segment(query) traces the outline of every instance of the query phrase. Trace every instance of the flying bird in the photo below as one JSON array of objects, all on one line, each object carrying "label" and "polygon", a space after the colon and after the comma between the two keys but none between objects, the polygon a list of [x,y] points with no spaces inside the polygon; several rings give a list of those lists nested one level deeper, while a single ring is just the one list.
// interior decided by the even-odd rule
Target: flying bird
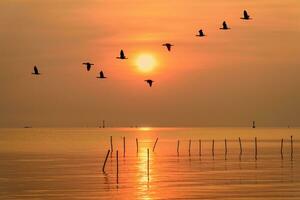
[{"label": "flying bird", "polygon": [[123,50],[121,50],[120,53],[120,57],[115,57],[118,59],[128,59],[125,55]]},{"label": "flying bird", "polygon": [[81,63],[84,65],[86,65],[87,71],[91,71],[90,70],[92,66],[93,64],[94,66],[94,64],[87,62],[85,63]]},{"label": "flying bird", "polygon": [[240,19],[247,20],[251,19],[246,10],[244,10],[243,15],[244,16]]},{"label": "flying bird", "polygon": [[154,81],[150,79],[148,79],[144,81],[147,82],[148,85],[149,83],[149,87],[152,87],[152,84]]},{"label": "flying bird", "polygon": [[39,71],[38,70],[37,66],[34,66],[34,72],[31,74],[36,75],[40,75]]},{"label": "flying bird", "polygon": [[201,30],[200,28],[199,33],[198,35],[195,36],[200,37],[204,37],[205,35],[202,29]]},{"label": "flying bird", "polygon": [[226,25],[228,24],[224,21],[222,25],[223,27],[219,29],[226,30],[231,29]]},{"label": "flying bird", "polygon": [[166,46],[168,51],[171,51],[171,47],[173,46],[175,46],[169,43],[166,43],[161,46]]},{"label": "flying bird", "polygon": [[106,76],[105,78],[103,71],[100,71],[100,73],[99,77],[95,77],[101,79],[107,78]]}]

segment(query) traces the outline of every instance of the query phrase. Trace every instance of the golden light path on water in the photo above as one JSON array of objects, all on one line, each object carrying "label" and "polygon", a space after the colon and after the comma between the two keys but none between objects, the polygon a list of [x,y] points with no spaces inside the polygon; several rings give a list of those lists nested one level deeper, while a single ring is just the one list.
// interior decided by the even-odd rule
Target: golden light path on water
[{"label": "golden light path on water", "polygon": [[141,191],[142,196],[141,199],[147,200],[152,199],[149,192],[149,187],[151,180],[151,169],[149,174],[149,178],[148,180],[147,169],[147,149],[149,148],[143,147],[141,150],[140,158],[138,166],[139,173],[142,176],[138,177],[138,181],[139,189],[137,190]]},{"label": "golden light path on water", "polygon": [[138,129],[138,130],[143,131],[151,131],[153,129],[150,127],[141,127],[139,128]]},{"label": "golden light path on water", "polygon": [[[151,182],[151,173],[153,168],[149,166],[149,177],[147,169],[148,165],[148,149],[149,151],[149,165],[151,166],[153,162],[153,157],[151,156],[152,150],[150,147],[152,140],[150,139],[143,139],[141,143],[142,146],[139,148],[138,159],[138,172],[139,176],[137,178],[138,182],[137,185],[139,185],[138,191],[140,191],[140,195],[141,199],[145,200],[149,200],[153,199],[150,192],[149,193]],[[150,127],[140,127],[136,130],[142,134],[149,134],[151,135],[152,128]]]}]

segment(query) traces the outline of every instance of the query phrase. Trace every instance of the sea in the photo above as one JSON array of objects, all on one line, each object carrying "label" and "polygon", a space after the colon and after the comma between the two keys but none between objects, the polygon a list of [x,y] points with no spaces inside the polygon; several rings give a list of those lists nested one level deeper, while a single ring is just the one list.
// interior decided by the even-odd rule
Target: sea
[{"label": "sea", "polygon": [[282,199],[300,199],[300,128],[251,128],[245,127],[169,128],[141,127],[139,128],[5,128],[0,129],[0,199],[46,199],[127,199],[141,199],[145,200],[158,199]]}]

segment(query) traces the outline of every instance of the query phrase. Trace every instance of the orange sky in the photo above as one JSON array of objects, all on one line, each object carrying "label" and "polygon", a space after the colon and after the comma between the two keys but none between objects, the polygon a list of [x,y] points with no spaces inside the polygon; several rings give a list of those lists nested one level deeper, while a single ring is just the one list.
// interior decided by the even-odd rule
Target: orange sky
[{"label": "orange sky", "polygon": [[[26,125],[39,126],[96,126],[99,121],[105,118],[109,124],[116,125],[178,126],[190,125],[197,126],[246,126],[253,120],[264,126],[300,126],[299,64],[300,2],[296,0],[278,1],[280,0],[230,1],[176,1],[154,0],[150,1],[134,0],[130,1],[112,0],[108,1],[90,0],[59,0],[27,1],[0,1],[0,63],[2,67],[0,77],[0,127],[21,127]],[[157,65],[154,71],[147,73],[141,73],[135,63],[136,56],[145,53],[152,54],[156,59]],[[90,72],[86,72],[81,62],[88,61],[96,64]],[[33,65],[38,65],[43,76],[33,77],[31,73]],[[253,19],[246,22],[239,19],[246,8]],[[119,54],[120,49],[124,49],[129,59],[123,61],[114,58]],[[219,31],[223,19],[231,26],[231,31]],[[161,45],[167,41],[175,45],[170,54]],[[104,71],[108,79],[99,81],[95,78],[100,70]],[[204,38],[194,37],[201,27],[208,36]],[[151,89],[142,81],[149,78],[156,81]]]}]

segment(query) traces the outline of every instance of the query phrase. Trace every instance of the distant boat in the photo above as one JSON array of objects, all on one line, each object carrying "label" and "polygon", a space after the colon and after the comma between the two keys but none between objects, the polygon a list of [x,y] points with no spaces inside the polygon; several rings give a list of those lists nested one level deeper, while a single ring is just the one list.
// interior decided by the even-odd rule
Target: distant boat
[{"label": "distant boat", "polygon": [[30,126],[24,126],[24,128],[33,128]]}]

